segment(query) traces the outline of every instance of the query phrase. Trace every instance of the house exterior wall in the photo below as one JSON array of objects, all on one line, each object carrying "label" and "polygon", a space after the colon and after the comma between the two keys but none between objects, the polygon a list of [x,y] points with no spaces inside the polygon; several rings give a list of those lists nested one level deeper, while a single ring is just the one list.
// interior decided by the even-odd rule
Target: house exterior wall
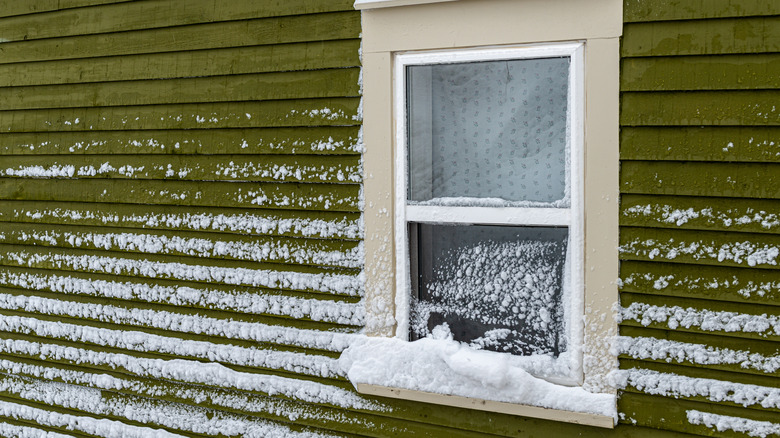
[{"label": "house exterior wall", "polygon": [[711,420],[708,426],[695,411],[780,424],[780,405],[768,399],[780,386],[777,369],[780,302],[780,272],[778,268],[780,193],[776,180],[780,174],[780,80],[778,58],[780,47],[780,3],[753,1],[626,0],[624,4],[625,27],[622,45],[621,104],[621,306],[626,309],[621,327],[621,368],[654,372],[630,371],[629,385],[618,402],[625,422],[706,436],[745,436],[733,431],[718,432]]},{"label": "house exterior wall", "polygon": [[[780,423],[777,404],[718,402],[718,395],[664,397],[635,382],[620,397],[621,424],[612,430],[499,414],[357,395],[335,360],[364,324],[360,115],[360,15],[349,0],[230,1],[0,0],[0,369],[0,436],[42,436],[46,431],[72,436],[298,436],[426,436],[619,437],[734,436],[688,422],[686,411],[692,410]],[[623,48],[621,162],[622,305],[680,306],[753,315],[777,315],[779,276],[770,247],[778,247],[777,199],[778,115],[778,7],[768,2],[626,0]],[[756,353],[777,360],[777,322],[763,330],[732,331],[659,321],[646,326],[627,317],[621,324],[622,366],[776,388],[778,374],[756,366],[649,360],[631,344],[648,337]],[[725,249],[722,261],[705,253],[663,256],[681,242]],[[664,216],[664,205],[687,212],[688,222]],[[738,219],[763,211],[764,223]],[[684,279],[706,278],[716,289]]]}]

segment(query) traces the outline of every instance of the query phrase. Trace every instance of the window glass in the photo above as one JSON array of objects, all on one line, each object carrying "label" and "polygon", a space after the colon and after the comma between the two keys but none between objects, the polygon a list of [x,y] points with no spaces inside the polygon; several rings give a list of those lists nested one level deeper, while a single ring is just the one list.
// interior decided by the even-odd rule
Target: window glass
[{"label": "window glass", "polygon": [[557,357],[565,348],[564,318],[562,301],[568,236],[568,228],[546,227],[470,226],[410,224],[413,285],[416,295],[411,304],[411,334],[413,339],[429,336],[436,327],[446,322],[456,340],[468,343],[473,347],[521,355],[538,354],[551,354]]},{"label": "window glass", "polygon": [[567,144],[567,129],[570,57],[506,60],[446,64],[407,66],[407,94],[409,158],[409,200],[426,201],[439,198],[497,198],[509,201],[531,201],[549,203],[563,200],[566,207],[568,181]]}]

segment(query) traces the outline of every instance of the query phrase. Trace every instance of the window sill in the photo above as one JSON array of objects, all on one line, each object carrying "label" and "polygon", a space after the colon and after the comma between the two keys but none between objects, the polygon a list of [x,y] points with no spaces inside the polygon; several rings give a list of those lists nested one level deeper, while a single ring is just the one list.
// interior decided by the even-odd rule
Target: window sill
[{"label": "window sill", "polygon": [[407,400],[470,409],[500,413],[584,425],[611,429],[614,428],[614,419],[608,416],[552,409],[494,401],[450,395],[446,395],[427,392],[358,383],[357,390],[360,394]]},{"label": "window sill", "polygon": [[354,8],[358,10],[363,10],[401,6],[406,6],[422,4],[456,1],[458,0],[355,0]]}]

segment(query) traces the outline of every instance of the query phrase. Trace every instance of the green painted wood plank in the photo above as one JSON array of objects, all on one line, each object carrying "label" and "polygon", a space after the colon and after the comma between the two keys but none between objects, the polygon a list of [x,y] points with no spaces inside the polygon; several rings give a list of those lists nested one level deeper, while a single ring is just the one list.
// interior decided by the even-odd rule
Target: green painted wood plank
[{"label": "green painted wood plank", "polygon": [[214,49],[180,52],[119,56],[43,62],[0,64],[0,86],[26,86],[48,84],[64,84],[153,79],[162,79],[289,71],[352,67],[360,65],[358,53],[360,44],[358,39]]},{"label": "green painted wood plank", "polygon": [[624,57],[690,55],[742,54],[751,53],[770,53],[780,51],[780,16],[759,17],[693,21],[673,21],[629,24],[624,27],[621,53]]},{"label": "green painted wood plank", "polygon": [[363,261],[361,242],[317,239],[306,239],[282,237],[243,236],[194,232],[146,231],[104,227],[96,229],[92,227],[33,224],[19,224],[0,222],[0,243],[84,249],[100,249],[109,251],[188,256],[215,259],[242,260],[248,261],[348,268],[360,268]]},{"label": "green painted wood plank", "polygon": [[44,61],[149,53],[159,53],[231,47],[237,47],[312,41],[336,40],[357,38],[360,33],[360,13],[356,11],[214,23],[114,33],[2,43],[1,63]]},{"label": "green painted wood plank", "polygon": [[[308,382],[314,382],[351,391],[351,384],[343,378],[331,378],[305,374],[302,370],[290,371],[278,368],[236,365],[232,357],[220,357],[218,353],[214,353],[208,358],[199,357],[195,352],[191,355],[175,354],[165,350],[165,346],[160,345],[156,350],[145,350],[140,342],[134,345],[127,343],[117,346],[113,345],[109,339],[100,344],[91,342],[82,335],[74,341],[65,334],[54,336],[48,333],[38,335],[28,328],[22,326],[0,331],[0,342],[8,344],[15,341],[25,345],[31,344],[38,352],[20,349],[12,345],[0,345],[0,352],[28,359],[38,358],[58,364],[83,364],[91,368],[123,371],[117,363],[130,358],[157,361],[185,360],[196,364],[207,364],[216,363],[229,370],[250,374],[252,378],[262,379],[267,376],[274,376]],[[42,321],[56,322],[55,318],[31,314],[7,311],[3,310],[0,314],[5,318],[28,318],[28,321]],[[121,332],[123,326],[112,326],[106,323],[90,322],[81,320],[78,325],[88,331],[90,327],[98,327],[107,330],[117,329]],[[184,342],[198,339],[188,333],[175,336],[166,337],[174,341]],[[129,327],[123,330],[136,336],[144,336],[145,330]],[[72,324],[77,321],[65,318],[62,324]],[[214,339],[208,342],[215,344],[219,341]],[[80,350],[66,353],[70,349]],[[104,357],[93,357],[102,353]],[[104,335],[109,336],[108,332],[103,331]]]},{"label": "green painted wood plank", "polygon": [[661,427],[673,432],[687,433],[696,435],[723,438],[744,438],[746,434],[737,434],[726,432],[720,432],[715,429],[700,425],[692,425],[687,418],[686,411],[697,411],[735,417],[752,419],[756,421],[763,421],[778,422],[778,415],[774,413],[749,410],[739,407],[727,406],[711,403],[706,403],[641,394],[623,393],[618,401],[619,411],[625,413],[625,418],[620,421],[624,424],[630,424],[642,427]]},{"label": "green painted wood plank", "polygon": [[[30,401],[29,397],[34,397],[37,393],[24,394],[28,397],[19,397],[13,390],[21,383],[31,383],[34,379],[19,378],[11,375],[0,377],[3,386],[0,392],[0,401],[38,410],[31,412],[33,418],[23,418],[23,420],[33,424],[52,421],[52,429],[58,432],[62,431],[72,434],[76,430],[77,436],[93,438],[107,438],[112,430],[122,431],[119,424],[140,427],[144,427],[143,432],[154,433],[163,428],[151,427],[144,423],[131,421],[115,416],[111,416],[106,420],[115,422],[108,433],[99,426],[95,426],[92,420],[99,421],[105,417],[92,413],[86,413],[80,410],[65,408],[41,401]],[[57,427],[57,417],[51,420],[39,417],[35,418],[38,412],[45,414],[50,412],[54,415],[70,415]],[[190,438],[204,438],[203,435],[182,433],[177,431],[182,436]],[[12,418],[19,418],[19,414],[9,413]],[[59,399],[61,403],[71,399],[66,397]],[[173,433],[172,429],[164,432]]]},{"label": "green painted wood plank", "polygon": [[761,0],[625,0],[623,4],[624,22],[639,22],[720,18],[774,15],[780,15],[780,6],[776,2]]},{"label": "green painted wood plank", "polygon": [[620,258],[626,260],[655,261],[694,264],[702,264],[722,266],[747,267],[758,269],[780,269],[780,235],[775,235],[740,233],[728,233],[709,231],[622,227],[620,235]]},{"label": "green painted wood plank", "polygon": [[92,227],[114,226],[129,229],[153,229],[240,234],[341,239],[358,239],[362,237],[361,217],[359,213],[294,211],[197,206],[199,207],[147,205],[74,203],[50,201],[14,201],[6,200],[0,203],[0,219],[8,222],[41,224],[84,225]]},{"label": "green painted wood plank", "polygon": [[[659,372],[684,376],[694,378],[701,378],[710,379],[749,385],[763,386],[770,388],[776,387],[780,382],[776,375],[755,375],[698,367],[660,362],[646,361],[642,361],[630,359],[620,359],[620,369],[646,369]],[[756,404],[748,406],[744,406],[749,410],[767,411],[780,413],[780,409],[766,407]],[[705,402],[713,402],[703,397],[698,396],[685,398]],[[718,404],[731,405],[736,403],[722,402]]]},{"label": "green painted wood plank", "polygon": [[[729,320],[731,330],[715,328],[712,322],[719,321],[713,310],[705,307],[711,303],[699,303],[699,307],[683,307],[688,302],[693,304],[693,300],[681,299],[675,299],[675,297],[643,296],[630,296],[626,294],[626,297],[621,297],[621,305],[627,307],[632,303],[628,302],[629,298],[634,302],[654,307],[649,307],[636,305],[631,308],[642,314],[634,317],[625,316],[621,322],[621,327],[647,327],[659,330],[674,330],[695,335],[707,334],[746,340],[764,340],[776,343],[780,342],[780,336],[771,327],[763,332],[752,332],[742,331],[739,322],[745,320],[739,318],[761,317],[768,318],[764,308],[754,313],[731,313],[727,310],[721,310],[725,315],[733,318]],[[668,316],[659,316],[659,312],[668,312]],[[680,309],[671,307],[681,303]],[[692,311],[698,312],[690,317]],[[650,312],[649,316],[643,312]],[[634,297],[639,301],[633,301]],[[748,315],[743,317],[738,315]]]},{"label": "green painted wood plank", "polygon": [[0,17],[6,17],[30,14],[34,14],[71,8],[75,8],[133,1],[135,0],[44,0],[26,1],[22,2],[14,0],[0,0]]},{"label": "green painted wood plank", "polygon": [[620,271],[620,290],[626,292],[695,298],[728,302],[755,303],[764,306],[780,306],[780,272],[772,270],[718,266],[675,264],[656,262],[622,261]]},{"label": "green painted wood plank", "polygon": [[625,127],[621,129],[620,150],[621,159],[626,160],[693,161],[763,162],[780,162],[780,127],[739,126],[729,127],[720,127]]},{"label": "green painted wood plank", "polygon": [[112,155],[117,154],[161,155],[170,154],[245,154],[249,155],[270,154],[358,155],[362,147],[359,143],[359,126],[333,126],[327,127],[221,129],[206,129],[126,131],[87,131],[28,133],[0,133],[0,151],[5,155],[51,155],[64,154],[71,155],[94,154]]},{"label": "green painted wood plank", "polygon": [[[231,336],[197,333],[199,328],[180,323],[186,321],[194,321],[186,314],[166,313],[158,312],[153,324],[126,317],[108,316],[109,311],[122,312],[122,303],[104,305],[105,314],[91,317],[83,315],[72,316],[63,311],[66,307],[73,311],[81,304],[84,309],[88,305],[84,303],[62,299],[57,301],[59,308],[43,314],[27,309],[0,309],[0,316],[11,320],[20,318],[42,324],[51,323],[62,326],[62,332],[53,333],[43,328],[37,331],[30,331],[29,324],[3,328],[0,337],[29,340],[47,345],[60,345],[91,350],[106,348],[106,352],[167,360],[181,359],[204,363],[219,363],[226,367],[267,375],[278,374],[283,377],[296,378],[349,388],[349,384],[343,376],[325,371],[328,367],[324,362],[336,360],[341,353],[311,348],[304,348],[285,341],[276,343],[252,341]],[[158,343],[151,347],[148,343],[116,342],[114,336],[126,332],[130,336],[154,337]],[[289,355],[274,360],[273,354],[297,353],[302,358],[322,358],[314,367],[304,363],[294,364]],[[193,341],[192,350],[185,353],[170,347],[182,344]],[[21,294],[15,294],[17,304],[36,302]],[[82,335],[83,331],[100,331],[100,342],[96,341],[94,336]],[[137,315],[150,309],[134,306],[126,308]],[[250,356],[259,359],[254,362],[245,358]],[[166,323],[173,328],[161,329]],[[0,288],[0,295],[9,290]],[[63,357],[66,364],[71,357]],[[170,319],[165,322],[166,314]]]},{"label": "green painted wood plank", "polygon": [[[701,348],[713,352],[712,357],[717,358],[713,349],[731,350],[737,358],[737,352],[744,352],[753,357],[760,355],[768,360],[780,354],[780,344],[776,342],[732,338],[720,336],[716,334],[688,333],[675,330],[661,330],[644,327],[622,326],[620,330],[620,335],[626,337],[637,338],[641,340],[648,339],[667,340]],[[663,358],[660,354],[657,359],[633,357],[623,353],[621,358],[661,363],[666,363],[698,367],[704,369],[710,369],[763,376],[769,376],[776,380],[776,373],[768,369],[759,369],[746,361],[741,363],[730,364],[693,362],[689,357],[685,357],[681,354],[672,354]]]},{"label": "green painted wood plank", "polygon": [[[358,433],[365,436],[380,438],[390,436],[414,436],[433,437],[444,436],[473,437],[478,435],[472,432],[462,431],[387,417],[381,417],[375,414],[362,412],[351,412],[341,409],[311,404],[304,404],[272,397],[258,395],[243,391],[228,390],[220,388],[139,378],[111,372],[111,376],[121,380],[128,387],[113,390],[128,395],[136,395],[230,412],[238,414],[247,414],[273,420],[290,420],[284,413],[291,412],[297,413],[296,423],[336,432]],[[65,383],[86,382],[93,382],[99,374],[63,365],[49,366],[38,361],[12,359],[16,363],[21,363],[38,369],[45,366],[50,370],[51,380]],[[77,374],[79,378],[64,378],[68,374],[57,372],[66,369],[70,375]],[[17,374],[25,377],[36,378],[29,372],[23,371]]]},{"label": "green painted wood plank", "polygon": [[[742,314],[765,315],[780,315],[780,309],[755,302],[731,302],[711,300],[706,297],[687,298],[679,296],[637,293],[622,291],[621,296],[621,307],[628,307],[633,303],[642,303],[657,306],[677,307],[712,312],[729,312]],[[755,333],[761,336],[749,335],[756,339],[770,339],[775,338],[780,339],[780,332],[776,332],[770,325],[756,325],[750,330],[745,330],[745,334]],[[701,330],[707,332],[715,332],[722,331],[731,333],[739,330],[735,328],[729,328],[722,330]],[[678,329],[672,325],[671,329]],[[695,321],[690,322],[695,326]]]},{"label": "green painted wood plank", "polygon": [[727,232],[742,232],[780,234],[780,201],[755,199],[713,198],[706,198],[641,195],[625,195],[621,197],[620,224],[626,226],[716,231]]},{"label": "green painted wood plank", "polygon": [[780,192],[776,188],[780,181],[780,167],[776,164],[746,164],[734,165],[722,163],[672,162],[628,161],[621,164],[621,193],[668,195],[702,196],[748,198],[780,199]]},{"label": "green painted wood plank", "polygon": [[357,212],[360,205],[360,186],[343,184],[257,183],[185,181],[94,180],[55,180],[0,178],[0,199],[46,201],[97,202],[133,204],[146,204],[283,209],[294,209]]},{"label": "green painted wood plank", "polygon": [[780,100],[780,91],[776,90],[767,91],[710,91],[688,92],[628,92],[622,94],[621,125],[626,126],[648,125],[655,126],[714,125],[733,126],[747,125],[766,126],[780,126],[780,108],[777,104]]},{"label": "green painted wood plank", "polygon": [[[211,0],[178,0],[174,2],[168,1],[141,1],[125,3],[115,3],[94,7],[74,9],[64,9],[41,16],[29,15],[5,18],[0,24],[3,30],[2,37],[7,41],[20,41],[78,35],[97,34],[215,22],[240,20],[291,15],[300,15],[353,10],[351,0],[294,0],[267,2],[261,2],[242,0],[234,0],[228,4]],[[46,25],[40,26],[43,21]]]},{"label": "green painted wood plank", "polygon": [[[56,429],[52,427],[43,426],[34,421],[22,421],[6,416],[0,415],[0,422],[6,425],[19,428],[17,433],[9,432],[9,435],[4,435],[7,437],[14,438],[26,436],[39,436],[41,437],[56,436],[81,438],[90,437],[87,435],[81,434],[71,431],[59,429]],[[52,435],[55,433],[60,435]]]},{"label": "green painted wood plank", "polygon": [[361,296],[363,287],[360,276],[354,270],[338,269],[325,269],[312,267],[224,260],[194,259],[189,257],[156,255],[152,256],[129,253],[116,253],[104,251],[78,250],[16,245],[0,245],[0,265],[6,266],[72,272],[110,274],[150,279],[179,280],[209,284],[222,284],[231,286],[264,288],[326,294],[337,296]]},{"label": "green painted wood plank", "polygon": [[695,56],[628,58],[622,59],[621,80],[621,91],[714,90],[776,89],[780,87],[780,54],[773,53],[757,55]]},{"label": "green painted wood plank", "polygon": [[[17,360],[32,361],[42,361],[48,366],[56,368],[68,368],[75,367],[84,371],[92,371],[124,376],[134,376],[155,381],[162,379],[169,382],[204,385],[203,375],[188,376],[156,366],[154,362],[162,360],[177,360],[175,356],[167,356],[160,354],[126,350],[105,345],[97,346],[63,340],[52,342],[48,339],[24,334],[0,332],[0,340],[13,340],[31,343],[41,348],[39,354],[28,353],[15,348],[13,344],[0,346],[0,357],[13,357]],[[277,372],[291,379],[307,382],[318,382],[337,390],[354,391],[349,383],[328,379],[318,378],[291,373]],[[251,375],[246,377],[261,379],[275,375],[259,368],[236,367],[231,365],[226,368]],[[301,401],[299,397],[282,393],[269,394],[260,390],[250,390],[251,393],[266,396],[270,395],[280,399]],[[242,386],[240,380],[231,379],[220,382],[223,389],[246,389],[235,387]],[[74,360],[73,355],[56,354],[70,348],[78,349],[85,356],[80,360]],[[211,363],[211,361],[188,360],[194,365]],[[322,405],[334,407],[323,400]],[[144,369],[138,367],[145,365],[150,368]],[[304,395],[303,400],[309,398]],[[153,363],[149,364],[150,359]]]},{"label": "green painted wood plank", "polygon": [[621,164],[621,193],[674,195],[746,198],[780,199],[780,191],[775,189],[780,182],[780,164],[744,164],[735,165],[724,163],[677,162],[627,161]]},{"label": "green painted wood plank", "polygon": [[0,111],[0,129],[4,132],[79,132],[93,130],[140,130],[187,129],[335,126],[357,125],[361,122],[358,112],[360,98],[327,98],[252,102],[248,101],[198,104],[177,104],[142,106],[126,106],[103,108],[75,108],[11,111]]},{"label": "green painted wood plank", "polygon": [[139,105],[218,102],[246,100],[282,100],[291,99],[359,96],[359,68],[294,72],[268,73],[227,76],[146,81],[129,81],[88,84],[49,85],[26,87],[0,88],[0,99],[3,110]]},{"label": "green painted wood plank", "polygon": [[[206,419],[223,420],[225,425],[230,425],[229,430],[218,430],[221,436],[238,438],[244,436],[244,431],[262,430],[270,424],[283,425],[293,433],[316,434],[317,430],[289,422],[274,422],[243,414],[232,414],[199,407],[127,395],[107,390],[89,390],[75,386],[69,391],[72,397],[56,397],[56,400],[49,400],[39,392],[32,389],[38,387],[39,380],[22,378],[14,376],[0,376],[2,387],[0,394],[5,401],[20,402],[34,406],[40,403],[47,410],[56,411],[73,415],[108,419],[139,427],[145,427],[151,434],[156,428],[190,437],[202,437],[213,436],[217,433],[214,425],[204,424]],[[82,403],[77,400],[87,397],[93,399],[96,403]],[[68,428],[78,428],[78,424],[70,423]],[[185,421],[188,416],[198,420],[191,422]],[[182,426],[186,427],[186,431],[177,430]],[[345,433],[344,437],[355,437]]]},{"label": "green painted wood plank", "polygon": [[[45,293],[0,287],[0,293],[4,300],[12,296],[14,300],[4,303],[0,313],[7,318],[32,318],[36,321],[61,323],[69,325],[100,330],[107,336],[123,331],[158,336],[176,344],[188,341],[207,343],[187,354],[176,353],[170,349],[170,345],[158,345],[150,349],[149,345],[143,346],[110,344],[114,341],[97,342],[85,336],[79,337],[66,329],[57,334],[30,331],[28,325],[5,329],[5,332],[39,336],[46,342],[70,341],[75,345],[83,344],[98,348],[108,346],[123,350],[168,356],[175,356],[197,361],[211,360],[223,362],[228,366],[238,366],[269,371],[277,370],[292,376],[298,375],[320,377],[340,381],[344,380],[340,375],[324,377],[322,370],[307,370],[304,366],[286,369],[279,363],[262,366],[250,366],[239,357],[242,353],[247,355],[247,350],[233,350],[235,354],[222,357],[216,350],[204,357],[205,346],[250,349],[260,358],[266,357],[266,353],[297,353],[337,360],[341,352],[299,344],[293,339],[277,338],[272,341],[256,341],[247,333],[209,333],[204,329],[183,322],[195,322],[197,317],[204,314],[212,318],[223,318],[228,322],[234,321],[229,317],[237,317],[236,324],[251,322],[251,317],[217,312],[199,313],[193,309],[178,309],[172,306],[162,307],[142,303]],[[58,308],[41,311],[35,304],[48,299],[56,301]],[[313,330],[342,332],[349,327],[324,324]],[[102,307],[103,313],[93,312],[98,306]],[[153,317],[147,319],[141,318],[142,313]],[[295,327],[281,322],[280,327]],[[273,320],[266,316],[265,321]]]},{"label": "green painted wood plank", "polygon": [[105,304],[118,304],[162,310],[206,315],[227,320],[237,319],[277,327],[290,327],[303,330],[333,330],[335,326],[341,333],[349,333],[362,322],[360,297],[343,297],[321,294],[274,290],[262,288],[213,284],[205,285],[189,281],[156,279],[149,280],[133,277],[124,277],[108,274],[83,273],[0,266],[0,283],[10,295],[14,289],[30,291],[38,296],[53,298],[67,296],[74,300],[84,297]]},{"label": "green painted wood plank", "polygon": [[0,156],[0,177],[11,177],[26,178],[33,177],[90,179],[88,178],[151,180],[289,182],[312,183],[359,183],[362,179],[362,168],[359,156],[323,156],[311,155],[289,156],[277,155],[257,156],[235,155],[169,155],[163,156],[119,155],[59,156],[42,155],[38,156]]},{"label": "green painted wood plank", "polygon": [[[62,383],[95,386],[94,383],[99,375],[108,375],[120,383],[121,387],[112,389],[117,392],[131,396],[135,395],[241,414],[248,414],[273,420],[290,419],[283,413],[292,412],[298,414],[296,422],[304,425],[345,432],[361,432],[371,436],[381,437],[382,429],[393,427],[403,428],[393,424],[393,419],[385,419],[369,414],[359,415],[351,414],[347,422],[345,410],[310,404],[306,405],[296,402],[242,391],[138,377],[115,372],[96,373],[88,369],[61,364],[51,364],[39,361],[4,356],[5,361],[22,365],[16,374],[23,377],[36,378],[34,371],[45,369],[51,374],[48,380]],[[5,372],[11,371],[11,367],[1,368]],[[370,429],[372,425],[377,428],[375,432]]]}]

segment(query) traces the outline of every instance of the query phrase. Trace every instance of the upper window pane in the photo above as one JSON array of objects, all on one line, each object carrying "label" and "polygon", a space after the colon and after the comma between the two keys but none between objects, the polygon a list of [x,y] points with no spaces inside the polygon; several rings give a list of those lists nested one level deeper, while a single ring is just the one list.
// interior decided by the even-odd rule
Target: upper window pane
[{"label": "upper window pane", "polygon": [[567,149],[567,131],[570,57],[562,57],[411,66],[407,67],[409,170],[409,201],[437,200],[468,204],[474,199],[443,200],[439,198],[496,198],[506,201],[529,201],[568,206],[567,185],[568,176]]}]

